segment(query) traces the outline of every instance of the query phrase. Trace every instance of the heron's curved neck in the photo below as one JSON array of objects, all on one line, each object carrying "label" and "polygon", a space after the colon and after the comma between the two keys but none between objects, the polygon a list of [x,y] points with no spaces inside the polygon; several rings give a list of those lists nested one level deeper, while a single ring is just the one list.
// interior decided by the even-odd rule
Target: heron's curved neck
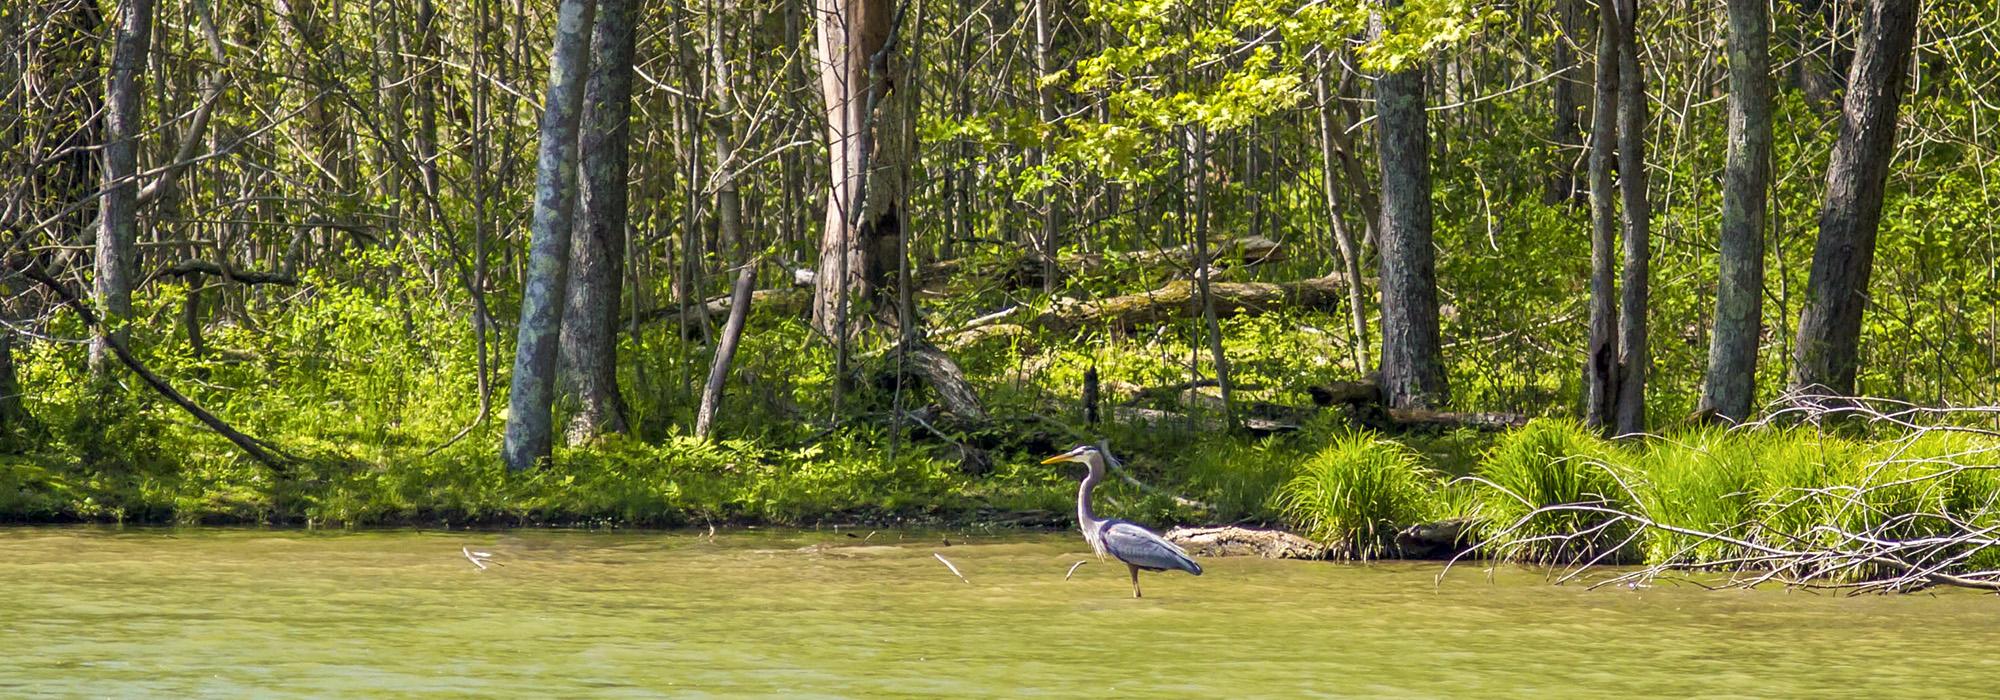
[{"label": "heron's curved neck", "polygon": [[1086,463],[1089,472],[1080,485],[1078,496],[1077,513],[1079,524],[1086,534],[1092,534],[1103,521],[1095,517],[1091,502],[1092,492],[1104,475],[1104,464],[1097,459],[1092,459]]}]

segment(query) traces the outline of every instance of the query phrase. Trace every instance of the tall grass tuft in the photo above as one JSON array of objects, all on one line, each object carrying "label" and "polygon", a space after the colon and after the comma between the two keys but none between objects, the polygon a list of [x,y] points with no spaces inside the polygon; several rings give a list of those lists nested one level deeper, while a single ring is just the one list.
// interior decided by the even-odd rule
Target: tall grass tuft
[{"label": "tall grass tuft", "polygon": [[[1742,540],[1751,538],[1755,529],[1764,452],[1759,440],[1713,427],[1674,435],[1652,444],[1635,462],[1641,476],[1634,485],[1642,513],[1660,525],[1683,528]],[[1713,563],[1745,554],[1741,547],[1716,539],[1656,530],[1649,532],[1643,546],[1647,562]]]},{"label": "tall grass tuft", "polygon": [[1535,513],[1545,507],[1564,505],[1589,505],[1621,510],[1630,506],[1630,496],[1617,474],[1626,458],[1618,448],[1575,421],[1539,418],[1500,439],[1488,452],[1473,477],[1482,484],[1477,496],[1484,540],[1490,554],[1502,558],[1536,562],[1579,561],[1606,555],[1612,561],[1633,555],[1627,541],[1633,531],[1630,523],[1607,513],[1560,511]]},{"label": "tall grass tuft", "polygon": [[1315,540],[1347,548],[1353,557],[1365,560],[1388,552],[1399,527],[1426,519],[1436,511],[1433,503],[1440,479],[1422,465],[1418,454],[1403,444],[1363,434],[1350,434],[1335,438],[1332,444],[1302,463],[1299,474],[1283,486],[1279,499],[1286,516]]}]

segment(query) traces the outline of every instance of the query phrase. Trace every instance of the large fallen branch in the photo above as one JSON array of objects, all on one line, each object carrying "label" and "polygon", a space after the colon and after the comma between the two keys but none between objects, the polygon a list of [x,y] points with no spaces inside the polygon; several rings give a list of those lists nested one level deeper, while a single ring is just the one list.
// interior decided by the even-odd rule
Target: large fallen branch
[{"label": "large fallen branch", "polygon": [[276,472],[283,473],[288,470],[289,457],[282,457],[262,441],[238,431],[175,389],[136,358],[116,334],[108,333],[99,317],[64,286],[32,264],[16,266],[20,272],[55,294],[60,302],[73,310],[99,340],[112,350],[116,357],[155,391],[237,446],[254,459]]}]

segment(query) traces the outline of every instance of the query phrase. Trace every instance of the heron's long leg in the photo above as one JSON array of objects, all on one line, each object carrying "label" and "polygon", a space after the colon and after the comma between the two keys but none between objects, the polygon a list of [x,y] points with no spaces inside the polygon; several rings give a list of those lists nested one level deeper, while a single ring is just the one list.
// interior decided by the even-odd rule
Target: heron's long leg
[{"label": "heron's long leg", "polygon": [[1139,582],[1139,575],[1140,569],[1135,566],[1128,565],[1131,575],[1134,593],[1134,597],[1138,598],[1142,597]]}]

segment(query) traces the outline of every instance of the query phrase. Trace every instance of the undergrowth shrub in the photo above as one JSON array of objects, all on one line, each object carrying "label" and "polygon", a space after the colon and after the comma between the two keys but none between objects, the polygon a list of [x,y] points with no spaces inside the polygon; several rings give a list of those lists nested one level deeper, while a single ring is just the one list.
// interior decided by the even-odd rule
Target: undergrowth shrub
[{"label": "undergrowth shrub", "polygon": [[1289,520],[1303,527],[1309,538],[1347,548],[1354,557],[1364,559],[1381,555],[1392,547],[1397,528],[1425,520],[1436,512],[1435,499],[1440,480],[1422,464],[1418,453],[1399,443],[1365,434],[1351,434],[1340,437],[1300,466],[1298,475],[1284,485],[1278,498]]},{"label": "undergrowth shrub", "polygon": [[[1634,484],[1641,511],[1657,524],[1749,540],[1756,522],[1758,490],[1763,468],[1763,451],[1759,443],[1719,429],[1704,429],[1670,436],[1649,445],[1634,463],[1640,475]],[[1662,530],[1650,530],[1643,545],[1646,561],[1714,562],[1743,554],[1740,548],[1723,541]]]},{"label": "undergrowth shrub", "polygon": [[1503,437],[1489,450],[1475,473],[1484,540],[1493,555],[1509,559],[1539,562],[1572,561],[1609,554],[1612,559],[1626,556],[1622,546],[1631,534],[1632,526],[1613,515],[1598,512],[1558,511],[1535,512],[1545,507],[1563,505],[1589,505],[1612,509],[1631,508],[1630,495],[1617,476],[1625,457],[1620,450],[1579,423],[1557,419],[1538,419]]}]

